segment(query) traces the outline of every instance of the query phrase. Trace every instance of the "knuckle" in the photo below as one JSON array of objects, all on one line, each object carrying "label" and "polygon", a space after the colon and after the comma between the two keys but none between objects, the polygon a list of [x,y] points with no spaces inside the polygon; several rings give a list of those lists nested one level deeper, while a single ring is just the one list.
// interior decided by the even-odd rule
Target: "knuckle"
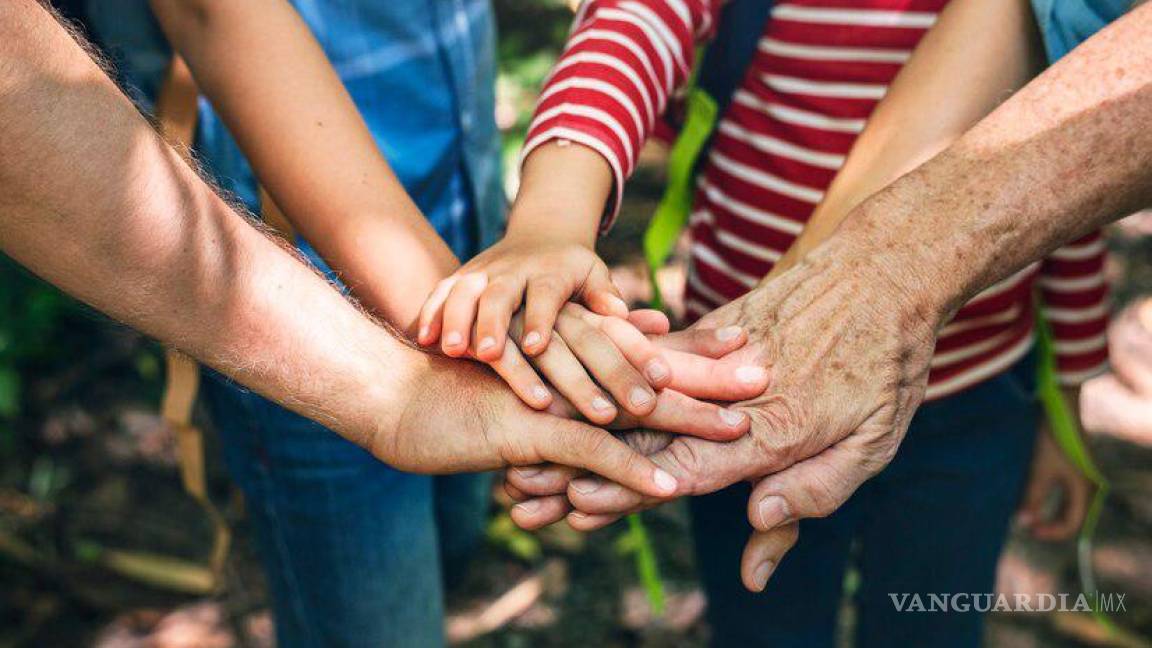
[{"label": "knuckle", "polygon": [[537,299],[547,298],[562,292],[564,284],[557,276],[550,274],[545,274],[533,277],[530,284],[530,288]]},{"label": "knuckle", "polygon": [[587,458],[606,459],[612,456],[612,449],[613,440],[611,436],[603,432],[589,428],[580,428],[572,432],[573,438],[569,439],[569,447],[584,453]]},{"label": "knuckle", "polygon": [[749,414],[752,425],[750,435],[756,448],[763,456],[774,457],[785,463],[792,463],[811,454],[808,450],[812,442],[803,424],[804,418],[799,405],[794,399],[785,395],[776,394],[762,397],[745,410]]},{"label": "knuckle", "polygon": [[673,462],[679,469],[677,476],[678,481],[690,491],[695,491],[695,486],[699,483],[702,464],[700,455],[691,444],[680,441],[674,441],[667,446],[667,452]]}]

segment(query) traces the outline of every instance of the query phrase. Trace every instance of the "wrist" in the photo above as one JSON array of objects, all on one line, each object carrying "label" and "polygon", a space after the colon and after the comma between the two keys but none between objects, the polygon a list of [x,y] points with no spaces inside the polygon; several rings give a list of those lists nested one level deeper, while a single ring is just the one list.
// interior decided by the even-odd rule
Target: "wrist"
[{"label": "wrist", "polygon": [[837,235],[813,249],[800,263],[811,262],[829,266],[823,271],[841,275],[845,280],[859,283],[860,298],[900,314],[909,329],[924,329],[934,336],[951,319],[959,305],[946,277],[944,267],[935,264],[920,251],[903,239],[903,233],[888,228],[894,220],[889,213],[882,218],[883,225],[873,224],[867,213],[858,213],[848,220],[851,226],[841,230]]},{"label": "wrist", "polygon": [[365,409],[373,415],[367,432],[369,436],[362,445],[380,460],[390,463],[396,463],[404,413],[422,384],[426,384],[432,361],[431,355],[409,346],[389,331],[382,330],[381,334],[393,339],[384,341],[384,347],[390,347],[386,353],[387,362],[376,363],[375,374],[367,379],[363,387],[364,391]]},{"label": "wrist", "polygon": [[829,243],[814,250],[813,255],[826,247],[840,248],[835,254],[849,269],[853,269],[891,303],[902,309],[906,315],[920,319],[937,331],[950,320],[979,284],[979,270],[962,251],[965,247],[952,239],[949,227],[932,224],[924,213],[933,209],[906,199],[906,193],[916,197],[916,192],[899,192],[886,189],[855,209]]},{"label": "wrist", "polygon": [[596,151],[579,143],[552,141],[539,146],[526,157],[522,168],[521,183],[509,220],[509,235],[526,234],[537,238],[544,234],[547,238],[576,241],[589,248],[593,246],[614,186],[611,168],[606,160]]}]

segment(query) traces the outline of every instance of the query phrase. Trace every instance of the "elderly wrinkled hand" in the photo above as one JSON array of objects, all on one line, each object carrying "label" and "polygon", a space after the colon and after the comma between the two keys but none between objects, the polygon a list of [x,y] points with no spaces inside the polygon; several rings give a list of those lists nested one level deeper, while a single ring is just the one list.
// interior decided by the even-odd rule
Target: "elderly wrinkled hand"
[{"label": "elderly wrinkled hand", "polygon": [[[749,434],[728,443],[670,436],[655,444],[651,434],[640,437],[654,462],[678,478],[678,490],[672,497],[709,493],[742,480],[758,480],[748,506],[749,520],[757,530],[745,551],[741,576],[750,589],[761,590],[775,565],[796,540],[796,522],[801,518],[826,516],[843,504],[862,482],[879,472],[891,460],[924,393],[937,328],[945,314],[919,310],[900,277],[865,254],[852,254],[852,250],[821,248],[796,267],[701,320],[695,327],[716,328],[735,324],[748,330],[749,342],[739,353],[769,371],[769,388],[761,395],[737,405],[753,422]],[[575,478],[571,469],[515,470],[508,473],[509,492],[525,501],[514,515],[523,526],[539,526],[567,513],[559,497],[563,495],[575,510],[567,514],[571,526],[589,530],[609,523],[622,515],[672,499],[648,497],[595,477]]]}]

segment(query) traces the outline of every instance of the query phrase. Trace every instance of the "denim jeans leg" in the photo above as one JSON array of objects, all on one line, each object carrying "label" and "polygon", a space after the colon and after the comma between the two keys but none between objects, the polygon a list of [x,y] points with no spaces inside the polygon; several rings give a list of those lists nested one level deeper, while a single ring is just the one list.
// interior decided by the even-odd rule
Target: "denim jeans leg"
[{"label": "denim jeans leg", "polygon": [[827,519],[802,521],[799,543],[785,556],[762,593],[751,593],[741,584],[739,567],[743,548],[752,530],[745,516],[751,488],[748,484],[740,484],[709,495],[693,498],[691,506],[698,570],[708,601],[707,615],[712,635],[711,645],[720,648],[768,647],[777,648],[831,648],[835,647],[836,620],[855,521],[855,503],[851,502]]},{"label": "denim jeans leg", "polygon": [[434,648],[443,645],[443,595],[433,478],[396,471],[330,431],[257,396],[213,380],[204,381],[215,424],[222,434],[230,468],[246,494],[272,595],[279,645],[286,648],[322,646],[355,647],[405,646]]},{"label": "denim jeans leg", "polygon": [[469,473],[465,474],[439,476],[434,479],[435,516],[440,540],[440,554],[445,586],[450,589],[461,581],[485,532],[489,515],[494,475],[490,473]]},{"label": "denim jeans leg", "polygon": [[870,485],[875,493],[862,520],[860,531],[861,588],[858,594],[857,648],[875,648],[893,646],[930,646],[944,648],[969,648],[981,645],[984,615],[978,612],[898,612],[891,595],[919,594],[927,606],[930,594],[992,593],[998,559],[1027,477],[1039,414],[1031,393],[1033,363],[1024,360],[1011,371],[965,392],[924,406],[918,413],[895,462]]}]

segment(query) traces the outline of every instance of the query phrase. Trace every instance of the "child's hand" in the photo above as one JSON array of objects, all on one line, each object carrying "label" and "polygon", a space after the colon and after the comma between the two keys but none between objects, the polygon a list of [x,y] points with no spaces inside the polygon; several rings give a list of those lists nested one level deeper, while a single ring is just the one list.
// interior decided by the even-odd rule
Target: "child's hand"
[{"label": "child's hand", "polygon": [[1044,423],[1038,433],[1028,484],[1017,515],[1018,523],[1039,540],[1056,541],[1068,539],[1078,531],[1083,522],[1093,487],[1075,466],[1071,464]]},{"label": "child's hand", "polygon": [[463,356],[471,350],[481,361],[492,362],[501,357],[512,317],[524,304],[524,323],[519,345],[527,355],[536,355],[548,348],[558,313],[568,300],[579,301],[597,313],[627,318],[627,307],[613,284],[607,267],[589,247],[562,237],[548,239],[547,234],[521,235],[510,233],[504,239],[469,262],[439,284],[429,297],[419,316],[418,343],[428,345],[439,339],[444,353],[453,357]]}]

